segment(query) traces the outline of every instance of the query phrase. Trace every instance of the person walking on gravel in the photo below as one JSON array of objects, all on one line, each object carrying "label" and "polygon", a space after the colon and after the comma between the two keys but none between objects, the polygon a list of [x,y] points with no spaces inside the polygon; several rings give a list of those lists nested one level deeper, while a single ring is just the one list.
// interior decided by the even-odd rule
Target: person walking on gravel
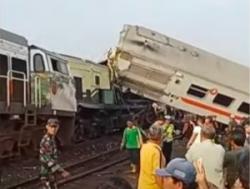
[{"label": "person walking on gravel", "polygon": [[132,173],[136,173],[139,163],[140,148],[143,142],[142,143],[142,138],[141,133],[138,127],[135,126],[132,121],[127,121],[127,128],[124,130],[123,137],[121,145],[121,149],[123,149],[125,148],[129,153],[131,165],[131,171]]},{"label": "person walking on gravel", "polygon": [[59,121],[56,119],[52,118],[47,121],[46,128],[46,133],[43,137],[40,144],[40,155],[39,159],[41,164],[40,177],[42,184],[42,189],[57,189],[56,177],[56,173],[60,173],[63,177],[68,177],[70,174],[66,171],[58,164],[57,159],[57,149],[55,139],[55,137],[58,131],[59,127]]},{"label": "person walking on gravel", "polygon": [[149,129],[148,137],[149,139],[144,145],[143,143],[140,153],[140,172],[138,181],[138,185],[137,189],[160,189],[162,188],[161,183],[161,179],[156,178],[156,172],[155,174],[156,169],[162,168],[163,165],[165,165],[165,159],[160,146],[162,138],[162,130],[161,126],[157,125],[152,125]]},{"label": "person walking on gravel", "polygon": [[163,144],[162,149],[166,162],[167,165],[171,159],[172,150],[172,146],[174,138],[174,125],[172,123],[172,119],[170,115],[167,115],[163,118],[165,118],[165,122],[163,126]]}]

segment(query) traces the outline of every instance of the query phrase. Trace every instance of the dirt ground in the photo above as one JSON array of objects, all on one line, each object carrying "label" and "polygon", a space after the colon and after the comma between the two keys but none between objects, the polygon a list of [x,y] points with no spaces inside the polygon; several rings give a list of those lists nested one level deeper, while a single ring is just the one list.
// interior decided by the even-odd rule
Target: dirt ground
[{"label": "dirt ground", "polygon": [[[134,189],[136,189],[138,179],[138,175],[130,173],[129,168],[129,162],[127,161],[109,168],[93,174],[89,176],[71,183],[60,187],[60,189],[79,189],[83,188],[90,189],[94,189],[99,185],[104,182],[111,177],[117,176],[121,177],[125,179],[130,183],[133,188]],[[184,157],[186,151],[185,148],[183,141],[176,141],[174,144],[172,158],[179,157]]]}]

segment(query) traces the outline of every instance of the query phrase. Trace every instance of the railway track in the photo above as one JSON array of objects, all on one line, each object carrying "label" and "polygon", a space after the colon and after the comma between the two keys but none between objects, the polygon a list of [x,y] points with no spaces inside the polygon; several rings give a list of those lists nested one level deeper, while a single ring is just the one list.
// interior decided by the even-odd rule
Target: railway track
[{"label": "railway track", "polygon": [[[87,176],[91,174],[107,168],[125,161],[128,159],[126,153],[124,152],[120,152],[120,148],[114,148],[114,149],[102,152],[98,154],[92,156],[86,159],[77,161],[70,164],[64,167],[65,169],[71,173],[71,176],[66,178],[60,179],[58,181],[58,185],[64,185],[68,183],[70,183],[76,180]],[[30,189],[39,188],[40,184],[40,181],[38,176],[24,181],[20,183],[8,187],[5,189]]]},{"label": "railway track", "polygon": [[[104,151],[111,150],[119,146],[121,138],[120,133],[108,136],[101,137],[96,139],[86,140],[84,142],[80,143],[60,149],[59,161],[63,167],[71,165],[75,162],[89,158],[98,153]],[[6,163],[2,163],[1,165],[2,176],[0,186],[1,189],[5,189],[23,182],[27,180],[31,180],[39,174],[40,165],[38,155],[37,153],[33,153],[31,159],[28,155],[18,158],[14,158],[10,160],[6,160]]]}]

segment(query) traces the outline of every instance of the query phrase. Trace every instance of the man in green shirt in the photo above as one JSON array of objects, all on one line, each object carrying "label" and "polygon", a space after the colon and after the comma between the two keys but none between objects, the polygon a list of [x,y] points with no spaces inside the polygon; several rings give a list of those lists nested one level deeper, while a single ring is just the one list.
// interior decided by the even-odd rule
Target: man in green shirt
[{"label": "man in green shirt", "polygon": [[127,121],[127,128],[124,130],[123,137],[121,145],[121,149],[123,149],[125,148],[129,153],[131,165],[131,172],[134,173],[138,170],[137,169],[139,162],[139,158],[140,148],[142,144],[142,139],[141,134],[139,128],[138,128],[134,125],[132,121]]}]

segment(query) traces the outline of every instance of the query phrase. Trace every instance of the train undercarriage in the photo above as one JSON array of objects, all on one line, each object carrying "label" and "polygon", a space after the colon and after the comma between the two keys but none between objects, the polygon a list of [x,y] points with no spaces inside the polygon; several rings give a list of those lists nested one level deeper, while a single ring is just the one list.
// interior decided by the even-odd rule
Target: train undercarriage
[{"label": "train undercarriage", "polygon": [[[0,117],[0,124],[1,122],[0,129],[0,159],[11,158],[17,156],[26,155],[31,156],[29,155],[37,156],[39,148],[40,141],[45,132],[45,127],[47,120],[52,115],[39,115],[34,111],[29,108],[24,114],[2,114]],[[74,127],[74,123],[75,119],[71,116],[57,116],[60,122],[60,129],[58,133],[57,139],[58,143],[62,146],[71,144],[71,133],[73,133]]]},{"label": "train undercarriage", "polygon": [[[118,95],[119,101],[117,100],[110,104],[105,103],[105,101],[100,100],[96,102],[91,101],[91,102],[85,99],[78,103],[78,109],[76,115],[76,119],[74,132],[73,139],[74,142],[79,142],[86,139],[99,137],[103,135],[113,133],[122,130],[126,125],[126,120],[131,120],[136,121],[139,126],[143,127],[147,127],[152,123],[155,118],[155,115],[151,105],[152,105],[152,101],[130,93],[121,93],[119,89],[114,89],[112,94]],[[103,91],[101,89],[98,94],[101,95]]]},{"label": "train undercarriage", "polygon": [[97,104],[91,103],[78,103],[78,109],[76,114],[65,114],[61,113],[56,116],[51,112],[47,112],[30,105],[25,108],[23,113],[16,114],[1,114],[0,117],[0,159],[12,158],[16,156],[27,155],[37,156],[39,148],[40,141],[45,132],[45,126],[48,118],[53,117],[57,117],[60,122],[60,128],[57,137],[57,142],[60,147],[71,145],[87,140],[116,132],[122,130],[126,125],[126,120],[134,120],[136,119],[139,125],[144,127],[150,125],[155,116],[151,106],[151,101],[144,99],[136,99],[126,99],[123,104],[105,104],[101,103]]}]

